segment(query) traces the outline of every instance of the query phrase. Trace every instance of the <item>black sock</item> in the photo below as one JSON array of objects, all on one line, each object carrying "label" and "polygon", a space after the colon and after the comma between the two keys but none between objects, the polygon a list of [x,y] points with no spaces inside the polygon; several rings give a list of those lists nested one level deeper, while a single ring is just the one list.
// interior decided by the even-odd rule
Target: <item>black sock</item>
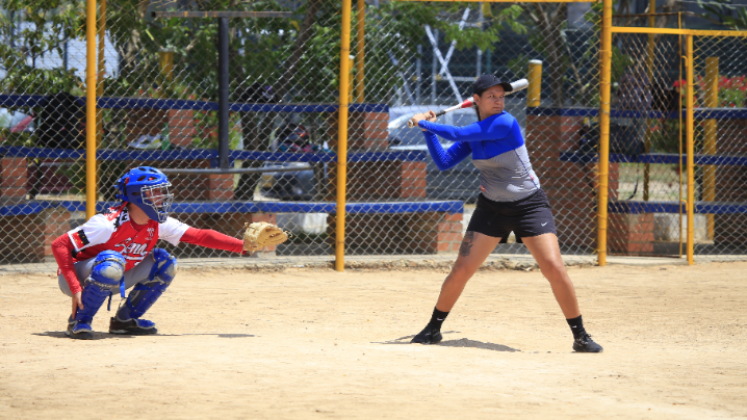
[{"label": "black sock", "polygon": [[573,334],[574,338],[579,338],[586,333],[583,324],[582,316],[580,314],[578,317],[570,319],[565,319],[570,327]]},{"label": "black sock", "polygon": [[434,307],[433,315],[428,325],[428,327],[432,330],[440,331],[441,326],[443,322],[446,318],[450,312],[444,312],[440,311]]}]

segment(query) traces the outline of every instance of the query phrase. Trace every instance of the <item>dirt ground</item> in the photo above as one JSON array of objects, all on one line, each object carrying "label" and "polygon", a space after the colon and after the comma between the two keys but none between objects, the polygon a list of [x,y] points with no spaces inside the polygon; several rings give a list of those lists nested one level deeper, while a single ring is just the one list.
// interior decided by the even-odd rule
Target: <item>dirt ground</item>
[{"label": "dirt ground", "polygon": [[570,268],[588,330],[605,349],[603,354],[572,353],[570,332],[541,273],[509,270],[478,272],[444,325],[445,341],[439,346],[409,345],[409,338],[427,323],[445,272],[430,270],[371,271],[304,269],[254,273],[243,270],[182,270],[169,290],[145,317],[158,323],[159,336],[124,337],[107,334],[109,312],[102,308],[93,325],[97,332],[93,341],[70,340],[63,335],[70,300],[60,293],[52,275],[3,275],[0,283],[0,419],[111,418],[164,419],[318,419],[427,418],[450,419],[702,419],[747,418],[747,263],[713,263],[694,266],[619,266]]}]

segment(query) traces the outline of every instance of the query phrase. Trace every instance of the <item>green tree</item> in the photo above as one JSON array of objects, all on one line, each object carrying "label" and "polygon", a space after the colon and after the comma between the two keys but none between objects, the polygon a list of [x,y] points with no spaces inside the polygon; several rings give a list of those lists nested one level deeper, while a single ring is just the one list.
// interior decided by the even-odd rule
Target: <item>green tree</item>
[{"label": "green tree", "polygon": [[0,44],[0,66],[6,75],[0,80],[0,89],[4,93],[27,94],[31,93],[42,94],[61,92],[80,93],[82,89],[82,81],[75,76],[75,69],[55,68],[51,69],[39,68],[39,59],[47,55],[64,56],[64,42],[73,39],[80,39],[85,32],[82,19],[85,3],[65,0],[6,0],[3,4],[3,12],[0,16],[0,37],[6,41]]}]

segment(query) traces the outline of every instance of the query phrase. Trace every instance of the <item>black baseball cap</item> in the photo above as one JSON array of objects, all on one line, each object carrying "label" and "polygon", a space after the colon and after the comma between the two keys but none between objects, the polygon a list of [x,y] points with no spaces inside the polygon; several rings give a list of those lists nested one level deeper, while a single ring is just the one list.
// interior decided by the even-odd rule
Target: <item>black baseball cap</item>
[{"label": "black baseball cap", "polygon": [[495,76],[491,74],[483,74],[477,78],[473,85],[473,93],[479,95],[480,95],[488,89],[494,86],[499,85],[503,87],[505,92],[509,92],[513,90],[513,88],[511,84],[507,82],[503,82]]}]

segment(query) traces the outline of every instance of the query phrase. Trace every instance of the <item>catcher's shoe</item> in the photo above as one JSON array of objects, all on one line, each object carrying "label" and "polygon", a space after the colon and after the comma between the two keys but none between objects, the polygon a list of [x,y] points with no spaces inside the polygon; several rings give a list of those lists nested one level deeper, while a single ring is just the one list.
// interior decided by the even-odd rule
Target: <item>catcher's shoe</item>
[{"label": "catcher's shoe", "polygon": [[75,320],[71,317],[69,317],[68,322],[68,326],[65,334],[69,337],[73,339],[89,340],[93,339],[93,335],[92,328],[90,323],[77,320]]},{"label": "catcher's shoe", "polygon": [[590,334],[585,333],[574,340],[573,346],[573,350],[577,352],[584,352],[597,353],[603,351],[603,347],[598,344],[592,340]]},{"label": "catcher's shoe", "polygon": [[113,334],[132,335],[149,335],[156,334],[157,330],[154,323],[148,320],[133,318],[124,321],[115,316],[111,318],[110,322],[109,333]]},{"label": "catcher's shoe", "polygon": [[442,335],[439,330],[431,329],[428,325],[426,328],[414,337],[411,341],[411,343],[426,344],[436,344],[442,341]]}]

